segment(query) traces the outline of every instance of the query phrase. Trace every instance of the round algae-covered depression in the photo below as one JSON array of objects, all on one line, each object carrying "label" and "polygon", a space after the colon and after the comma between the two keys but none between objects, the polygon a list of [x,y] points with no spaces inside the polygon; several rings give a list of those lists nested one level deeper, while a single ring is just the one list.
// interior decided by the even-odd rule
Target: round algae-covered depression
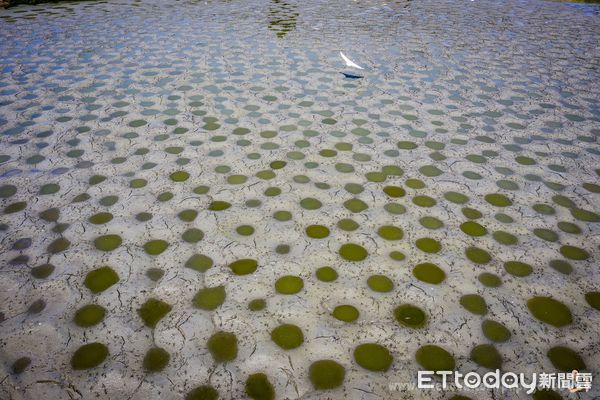
[{"label": "round algae-covered depression", "polygon": [[[597,5],[544,0],[491,2],[435,1],[248,0],[210,1],[108,0],[99,2],[48,2],[0,9],[0,369],[0,398],[89,399],[372,399],[419,398],[434,400],[498,398],[498,392],[457,390],[395,390],[393,383],[415,385],[418,370],[600,372],[600,359],[596,353],[600,314],[600,247],[600,127],[599,76],[600,16]],[[510,393],[517,400],[569,397],[567,390]]]}]

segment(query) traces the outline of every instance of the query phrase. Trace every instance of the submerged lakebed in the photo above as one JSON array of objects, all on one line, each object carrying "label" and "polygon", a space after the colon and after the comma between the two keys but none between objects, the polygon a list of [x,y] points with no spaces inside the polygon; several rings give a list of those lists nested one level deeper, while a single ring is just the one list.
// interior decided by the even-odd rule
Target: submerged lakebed
[{"label": "submerged lakebed", "polygon": [[[418,370],[511,371],[518,373],[599,372],[600,262],[600,9],[594,5],[538,1],[294,1],[290,0],[206,1],[109,0],[21,6],[0,11],[0,397],[12,399],[243,399],[489,399],[491,391],[414,390]],[[567,399],[566,389],[513,395],[511,399]],[[340,50],[365,70],[345,66]]]}]

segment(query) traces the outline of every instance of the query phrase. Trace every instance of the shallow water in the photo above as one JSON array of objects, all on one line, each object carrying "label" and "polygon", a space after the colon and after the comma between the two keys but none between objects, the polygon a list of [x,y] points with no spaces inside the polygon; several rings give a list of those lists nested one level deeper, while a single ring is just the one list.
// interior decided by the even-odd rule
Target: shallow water
[{"label": "shallow water", "polygon": [[[446,399],[460,393],[474,399],[491,399],[491,392],[393,390],[390,385],[415,384],[417,370],[432,368],[431,360],[462,371],[554,372],[576,368],[598,374],[600,206],[600,19],[598,6],[536,1],[306,1],[142,1],[73,2],[0,10],[0,362],[0,397],[14,399],[159,399],[200,398],[198,387],[209,386],[223,398],[243,399],[246,388],[269,390],[269,380],[277,398]],[[339,50],[364,67],[362,79],[347,79],[340,72],[358,73],[343,65]],[[531,398],[522,392],[504,398]]]}]

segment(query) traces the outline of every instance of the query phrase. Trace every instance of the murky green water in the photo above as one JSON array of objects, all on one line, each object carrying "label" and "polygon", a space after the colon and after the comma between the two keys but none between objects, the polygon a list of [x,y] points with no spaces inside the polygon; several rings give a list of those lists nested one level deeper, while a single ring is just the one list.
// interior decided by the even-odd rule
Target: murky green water
[{"label": "murky green water", "polygon": [[[464,372],[496,369],[518,372],[600,371],[598,340],[600,321],[600,146],[600,19],[598,6],[536,1],[300,1],[159,1],[147,0],[69,3],[0,10],[0,397],[11,399],[239,399],[245,397],[291,399],[463,399],[490,399],[491,392],[391,391],[390,384],[415,384],[417,370],[455,368]],[[339,50],[366,69],[360,72],[344,66]],[[362,79],[347,79],[340,72],[361,73]],[[532,398],[521,392],[510,398]]]}]

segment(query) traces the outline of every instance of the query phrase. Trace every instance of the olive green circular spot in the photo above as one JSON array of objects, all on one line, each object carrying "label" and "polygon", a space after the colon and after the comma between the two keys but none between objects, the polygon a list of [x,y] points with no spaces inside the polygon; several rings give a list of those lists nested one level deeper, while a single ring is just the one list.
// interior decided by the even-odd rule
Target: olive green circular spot
[{"label": "olive green circular spot", "polygon": [[468,259],[477,264],[486,264],[490,262],[491,258],[490,254],[486,251],[480,248],[474,246],[470,246],[465,250],[465,254]]},{"label": "olive green circular spot", "polygon": [[502,357],[498,351],[493,345],[487,344],[481,344],[473,348],[470,353],[470,358],[476,363],[486,368],[493,369],[497,369],[501,368],[502,364]]},{"label": "olive green circular spot", "polygon": [[109,222],[113,219],[113,215],[111,213],[107,212],[102,212],[94,215],[88,218],[88,222],[95,224],[104,224]]},{"label": "olive green circular spot", "polygon": [[258,199],[250,199],[246,201],[245,204],[247,207],[254,208],[258,207],[263,203]]},{"label": "olive green circular spot", "polygon": [[277,254],[281,254],[282,255],[287,254],[290,252],[291,248],[289,245],[285,244],[280,244],[276,246],[275,251]]},{"label": "olive green circular spot", "polygon": [[565,260],[558,259],[554,259],[549,262],[549,266],[559,272],[566,275],[570,274],[573,270],[573,268],[571,264]]},{"label": "olive green circular spot", "polygon": [[31,363],[31,359],[28,357],[22,357],[18,359],[12,364],[11,369],[14,374],[20,374],[26,370],[27,368]]},{"label": "olive green circular spot", "polygon": [[353,231],[359,228],[359,224],[353,220],[351,219],[343,219],[339,221],[338,220],[337,226],[341,229],[345,231]]},{"label": "olive green circular spot", "polygon": [[533,272],[533,268],[528,264],[523,262],[517,261],[509,261],[504,263],[504,267],[507,272],[512,275],[518,277],[524,277],[528,276]]},{"label": "olive green circular spot", "polygon": [[487,194],[484,198],[488,203],[494,206],[499,207],[506,207],[512,205],[512,201],[506,196],[502,194],[498,193],[493,193],[491,194]]},{"label": "olive green circular spot", "polygon": [[495,215],[495,219],[502,223],[510,223],[514,222],[513,218],[506,214],[502,213],[498,213],[496,214]]},{"label": "olive green circular spot", "polygon": [[389,257],[393,260],[398,261],[402,261],[406,258],[405,254],[399,251],[392,251],[389,253]]},{"label": "olive green circular spot", "polygon": [[170,179],[175,182],[182,182],[186,181],[189,177],[191,175],[185,171],[177,171],[170,174]]},{"label": "olive green circular spot", "polygon": [[255,373],[248,377],[245,383],[245,391],[249,398],[256,400],[271,400],[275,399],[275,391],[273,386],[264,373]]},{"label": "olive green circular spot", "polygon": [[432,284],[438,284],[444,281],[446,277],[446,273],[440,268],[436,265],[432,263],[422,263],[415,266],[412,272],[414,277],[421,281]]},{"label": "olive green circular spot", "polygon": [[365,174],[365,176],[369,182],[375,182],[377,183],[386,181],[387,175],[381,172],[369,172]]},{"label": "olive green circular spot", "polygon": [[94,304],[88,304],[78,309],[75,314],[73,320],[75,324],[81,327],[90,327],[96,325],[101,322],[104,318],[106,314],[106,309],[98,305]]},{"label": "olive green circular spot", "polygon": [[358,319],[360,314],[357,308],[351,305],[340,305],[336,306],[331,315],[338,320],[350,323]]},{"label": "olive green circular spot", "polygon": [[51,184],[46,184],[41,187],[38,193],[41,195],[47,195],[56,193],[60,190],[60,186],[58,184],[50,183]]},{"label": "olive green circular spot", "polygon": [[13,185],[7,184],[0,186],[0,198],[8,198],[13,196],[17,191],[17,187]]},{"label": "olive green circular spot", "polygon": [[401,304],[395,308],[393,313],[396,321],[402,325],[407,327],[416,329],[425,326],[427,320],[427,316],[425,312],[420,308],[411,304]]},{"label": "olive green circular spot", "polygon": [[256,176],[257,177],[264,180],[268,180],[272,179],[277,175],[271,170],[262,170],[264,171],[260,171],[255,174]]},{"label": "olive green circular spot", "polygon": [[270,167],[273,169],[280,169],[284,168],[287,164],[287,162],[279,160],[278,160],[270,163]]},{"label": "olive green circular spot", "polygon": [[424,175],[428,177],[435,177],[440,175],[444,173],[438,168],[432,165],[427,165],[420,168],[419,167],[419,172]]},{"label": "olive green circular spot", "polygon": [[338,252],[341,257],[346,260],[355,262],[364,260],[368,255],[368,251],[361,246],[357,244],[352,243],[348,243],[341,246]]},{"label": "olive green circular spot", "polygon": [[386,276],[382,275],[371,275],[367,280],[367,284],[371,290],[383,293],[392,291],[394,287],[393,281]]},{"label": "olive green circular spot", "polygon": [[153,347],[147,351],[143,361],[143,366],[146,372],[159,372],[163,370],[167,365],[170,359],[170,356],[168,352],[162,348],[158,347]]},{"label": "olive green circular spot", "polygon": [[355,360],[358,365],[370,371],[381,372],[387,371],[390,367],[393,361],[393,357],[387,348],[375,343],[365,343],[357,346],[354,351],[353,355]]},{"label": "olive green circular spot", "polygon": [[119,281],[119,276],[111,267],[105,266],[93,270],[88,273],[84,281],[84,285],[93,293],[99,293],[107,289]]},{"label": "olive green circular spot", "polygon": [[218,400],[219,394],[212,386],[204,385],[195,388],[186,394],[185,400]]},{"label": "olive green circular spot", "polygon": [[147,180],[139,178],[138,179],[134,179],[130,181],[130,188],[134,188],[135,189],[145,187],[147,184]]},{"label": "olive green circular spot", "polygon": [[21,202],[17,202],[7,205],[4,209],[4,213],[6,214],[10,214],[19,212],[25,209],[27,205],[27,203],[23,201]]},{"label": "olive green circular spot", "polygon": [[113,234],[109,234],[98,237],[94,240],[94,246],[99,250],[107,252],[112,251],[119,247],[122,243],[122,239],[119,235]]},{"label": "olive green circular spot", "polygon": [[419,146],[415,143],[410,141],[400,141],[397,143],[397,147],[402,150],[412,150],[417,148]]},{"label": "olive green circular spot", "polygon": [[55,269],[54,265],[48,264],[43,264],[32,268],[30,272],[33,277],[37,279],[42,279],[46,278],[52,274]]},{"label": "olive green circular spot", "polygon": [[258,262],[253,259],[239,259],[229,264],[229,267],[234,274],[239,275],[247,275],[255,272],[258,266]]},{"label": "olive green circular spot", "polygon": [[46,250],[52,254],[57,254],[64,251],[70,247],[71,242],[68,240],[64,238],[58,238],[49,244]]},{"label": "olive green circular spot", "polygon": [[297,276],[287,275],[278,279],[275,284],[275,289],[278,293],[283,294],[289,295],[298,293],[303,289],[304,283],[302,279]]},{"label": "olive green circular spot", "polygon": [[479,315],[484,315],[488,313],[488,308],[484,298],[479,295],[475,294],[462,295],[459,302],[466,310],[474,314]]},{"label": "olive green circular spot", "polygon": [[481,327],[485,337],[495,342],[505,342],[510,339],[511,333],[504,325],[498,322],[491,320],[486,319],[482,323]]},{"label": "olive green circular spot", "polygon": [[428,196],[424,195],[418,195],[413,198],[412,201],[415,205],[422,207],[426,207],[427,208],[435,206],[438,202],[436,200]]},{"label": "olive green circular spot", "polygon": [[354,198],[356,199],[351,199],[344,202],[344,207],[350,211],[354,213],[358,213],[363,211],[368,208],[367,204],[361,200]]},{"label": "olive green circular spot", "polygon": [[266,308],[266,301],[263,299],[252,299],[248,304],[248,309],[251,311],[260,311]]},{"label": "olive green circular spot", "polygon": [[117,203],[118,199],[118,196],[110,195],[112,196],[106,196],[100,199],[99,203],[104,206],[106,206],[108,207],[113,205]]},{"label": "olive green circular spot", "polygon": [[205,255],[201,254],[194,254],[188,259],[184,265],[187,268],[189,268],[199,272],[205,272],[213,266],[214,264],[213,260],[209,257]]},{"label": "olive green circular spot", "polygon": [[389,203],[385,205],[384,206],[385,211],[386,211],[391,214],[398,215],[405,214],[406,210],[405,206],[402,205],[397,203]]},{"label": "olive green circular spot", "polygon": [[215,362],[221,363],[234,360],[238,354],[238,346],[237,337],[233,333],[222,331],[218,331],[209,338],[207,342],[207,347]]},{"label": "olive green circular spot", "polygon": [[546,215],[554,215],[556,212],[554,208],[548,205],[540,203],[535,203],[532,207],[535,211],[541,214]]},{"label": "olive green circular spot", "polygon": [[276,211],[273,215],[274,218],[279,221],[283,222],[288,221],[292,219],[292,215],[290,212],[282,210],[278,211]]},{"label": "olive green circular spot", "polygon": [[144,249],[147,254],[152,255],[158,255],[162,253],[169,247],[169,243],[163,240],[157,239],[158,240],[153,240],[149,241],[144,244]]},{"label": "olive green circular spot", "polygon": [[559,240],[558,234],[551,230],[542,228],[537,228],[533,231],[535,235],[541,239],[551,242],[555,242]]},{"label": "olive green circular spot", "polygon": [[199,290],[192,299],[192,303],[194,307],[204,310],[214,310],[223,304],[226,298],[226,294],[224,286],[220,285],[215,287],[207,287]]},{"label": "olive green circular spot", "polygon": [[428,216],[424,217],[422,217],[419,221],[422,226],[428,229],[434,230],[442,228],[444,226],[443,222],[438,219],[434,217]]},{"label": "olive green circular spot", "polygon": [[415,355],[416,360],[425,370],[440,371],[452,371],[455,367],[455,362],[454,358],[447,350],[435,345],[425,345],[418,349]]},{"label": "olive green circular spot", "polygon": [[467,221],[460,225],[460,229],[467,235],[476,237],[479,236],[483,236],[487,234],[488,233],[487,229],[478,223],[473,221]]},{"label": "olive green circular spot", "polygon": [[139,119],[138,120],[134,120],[128,123],[130,124],[127,124],[131,127],[135,127],[134,128],[143,126],[147,124],[147,121]]},{"label": "olive green circular spot", "polygon": [[193,189],[193,193],[200,195],[208,193],[210,189],[208,186],[201,185]]},{"label": "olive green circular spot", "polygon": [[271,334],[271,338],[277,345],[283,349],[288,350],[296,348],[300,346],[304,341],[304,336],[301,329],[297,326],[292,324],[284,324],[279,326],[272,330]]},{"label": "olive green circular spot", "polygon": [[585,298],[588,304],[595,309],[600,311],[600,292],[596,291],[594,292],[589,292],[585,294]]},{"label": "olive green circular spot", "polygon": [[315,210],[321,208],[322,204],[320,201],[314,198],[305,198],[300,201],[300,203],[301,207],[308,210]]},{"label": "olive green circular spot", "polygon": [[345,369],[343,366],[332,360],[319,360],[311,364],[309,368],[309,378],[315,390],[328,390],[337,388],[343,384],[345,376]]},{"label": "olive green circular spot", "polygon": [[599,222],[600,220],[600,215],[591,211],[586,210],[578,208],[571,208],[570,211],[573,217],[577,219],[577,220],[589,222]]},{"label": "olive green circular spot", "polygon": [[330,231],[327,227],[320,225],[311,225],[306,228],[306,235],[311,238],[316,239],[321,239],[326,237],[330,235]]},{"label": "olive green circular spot", "polygon": [[505,245],[514,245],[518,243],[518,238],[515,236],[505,231],[495,231],[492,236],[499,243]]},{"label": "olive green circular spot", "polygon": [[560,249],[560,253],[565,257],[572,260],[587,260],[591,255],[585,250],[581,248],[575,246],[567,245],[563,245]]},{"label": "olive green circular spot", "polygon": [[550,297],[537,296],[527,300],[527,307],[534,317],[541,321],[556,327],[562,327],[571,324],[572,320],[572,316],[568,307],[562,303]]},{"label": "olive green circular spot", "polygon": [[469,199],[466,195],[456,192],[451,191],[449,192],[444,193],[444,198],[449,201],[456,204],[463,204],[468,203]]},{"label": "olive green circular spot", "polygon": [[196,243],[200,241],[204,238],[204,233],[200,229],[194,228],[190,228],[183,232],[184,233],[180,236],[185,242],[192,243]]},{"label": "olive green circular spot", "polygon": [[227,181],[229,184],[236,185],[245,183],[247,181],[247,177],[243,175],[231,175],[227,177]]},{"label": "olive green circular spot", "polygon": [[573,350],[567,347],[563,346],[555,346],[548,350],[547,355],[550,360],[555,368],[561,371],[566,372],[571,372],[575,370],[581,371],[586,369],[586,366],[582,358]]},{"label": "olive green circular spot", "polygon": [[582,232],[581,228],[577,225],[576,224],[564,221],[561,221],[557,223],[558,228],[564,232],[572,234],[581,234]]},{"label": "olive green circular spot", "polygon": [[516,162],[522,165],[535,165],[536,163],[536,161],[532,158],[524,156],[519,156],[515,157],[515,159]]},{"label": "olive green circular spot", "polygon": [[277,196],[281,194],[281,189],[276,187],[268,187],[264,192],[265,196],[269,197],[273,197]]},{"label": "olive green circular spot", "polygon": [[164,275],[165,272],[162,269],[158,268],[151,268],[146,271],[146,276],[150,279],[155,282],[159,281]]},{"label": "olive green circular spot", "polygon": [[236,228],[236,232],[240,235],[245,236],[249,236],[255,233],[255,228],[249,225],[241,225]]},{"label": "olive green circular spot", "polygon": [[101,364],[109,354],[107,346],[101,343],[96,342],[92,343],[86,344],[77,349],[72,356],[70,364],[73,369],[78,370],[91,369]]},{"label": "olive green circular spot", "polygon": [[380,227],[377,232],[379,236],[386,240],[393,241],[401,240],[402,239],[404,234],[401,228],[389,225],[385,225]]},{"label": "olive green circular spot", "polygon": [[57,208],[53,208],[45,210],[39,213],[39,217],[45,221],[50,222],[56,222],[58,219],[60,215],[60,210]]},{"label": "olive green circular spot", "polygon": [[214,201],[209,205],[208,209],[212,211],[222,211],[227,209],[231,207],[231,204],[225,201]]},{"label": "olive green circular spot", "polygon": [[408,187],[416,190],[425,188],[425,186],[426,186],[424,182],[418,179],[412,178],[408,179],[405,182]]},{"label": "olive green circular spot", "polygon": [[401,187],[397,186],[385,186],[383,189],[384,193],[393,198],[398,198],[403,197],[406,195],[406,191]]},{"label": "olive green circular spot", "polygon": [[189,208],[178,213],[178,218],[183,221],[186,222],[191,222],[195,220],[198,214],[198,212]]},{"label": "olive green circular spot", "polygon": [[336,270],[328,266],[326,266],[318,269],[317,268],[316,274],[317,278],[321,281],[326,282],[330,282],[335,281],[338,277]]},{"label": "olive green circular spot", "polygon": [[172,306],[164,301],[154,298],[149,298],[137,311],[138,314],[143,321],[146,326],[150,328],[155,328],[157,323],[172,310]]},{"label": "olive green circular spot", "polygon": [[430,238],[419,238],[421,239],[417,239],[415,243],[418,249],[424,252],[429,253],[437,253],[442,250],[441,249],[442,247],[440,242],[434,239]]},{"label": "olive green circular spot", "polygon": [[484,286],[493,288],[498,287],[502,285],[502,281],[501,278],[494,274],[485,272],[483,273],[479,274],[478,279]]}]

